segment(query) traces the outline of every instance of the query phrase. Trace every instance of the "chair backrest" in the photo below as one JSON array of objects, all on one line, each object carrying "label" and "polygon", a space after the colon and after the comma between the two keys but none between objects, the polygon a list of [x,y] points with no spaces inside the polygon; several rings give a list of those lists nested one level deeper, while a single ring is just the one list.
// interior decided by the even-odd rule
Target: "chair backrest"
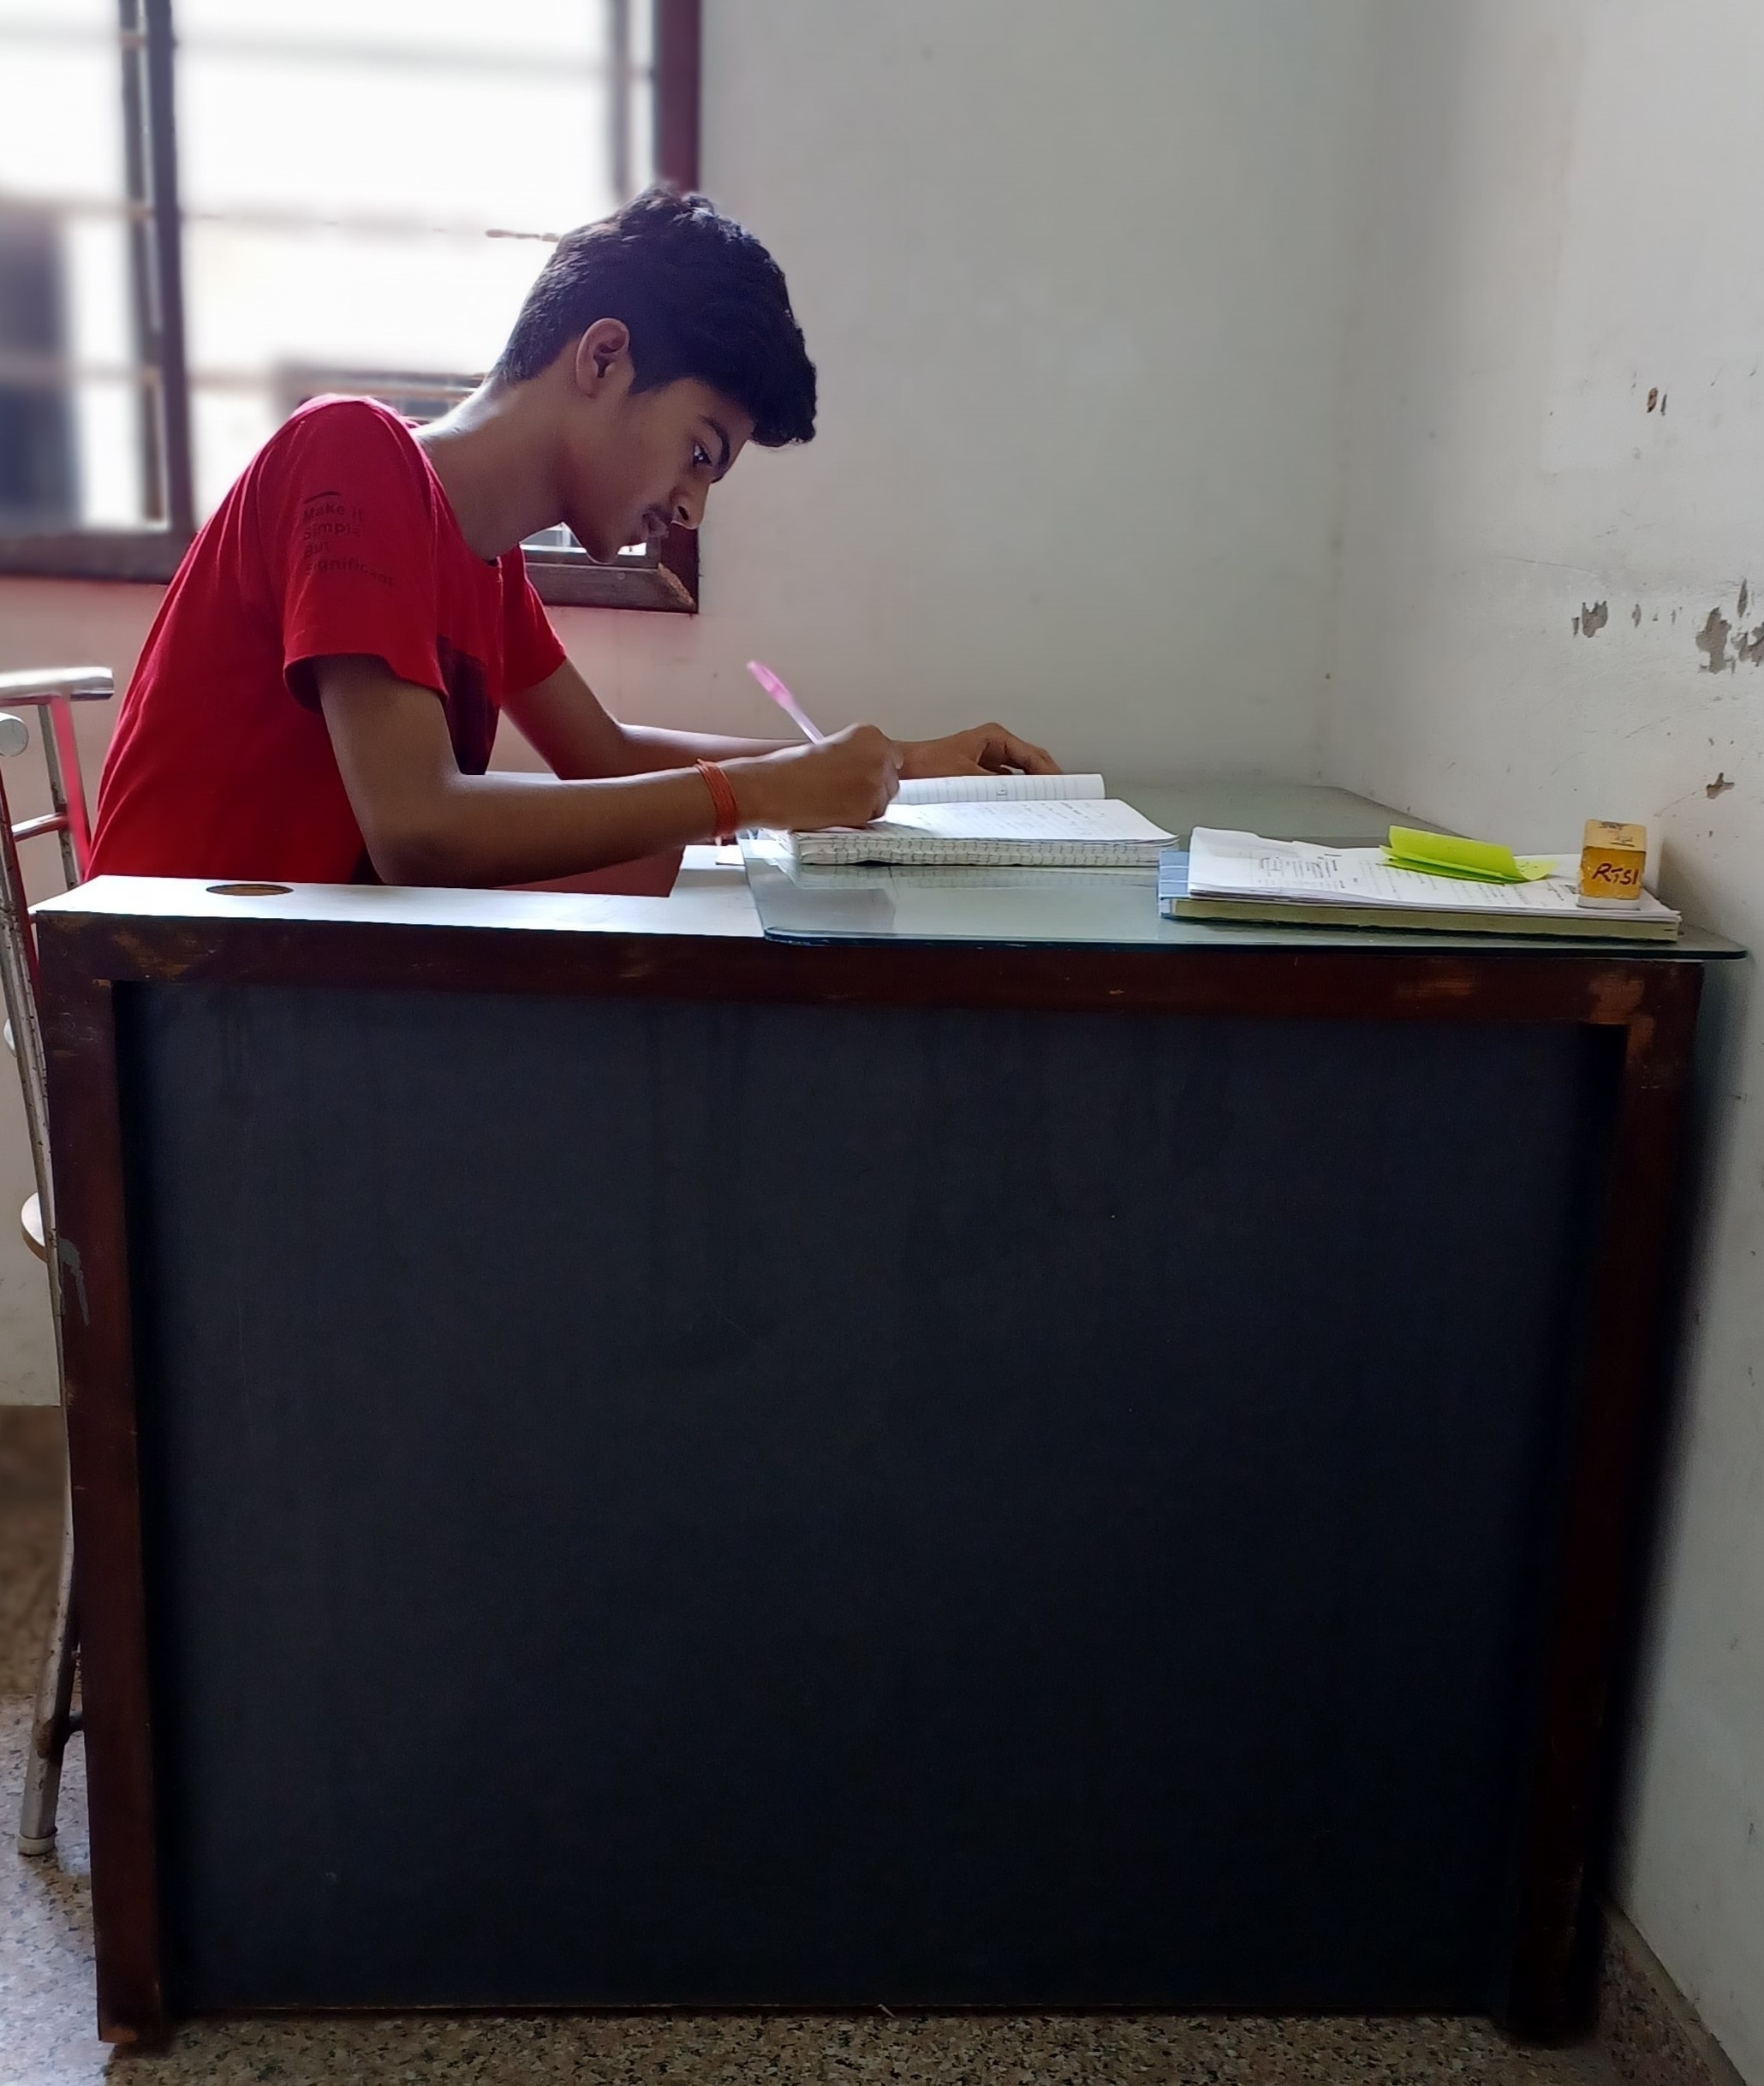
[{"label": "chair backrest", "polygon": [[[15,838],[23,839],[53,831],[59,835],[66,882],[69,889],[90,873],[90,825],[71,706],[75,700],[106,700],[114,694],[114,678],[109,669],[87,666],[58,670],[0,672],[0,712],[33,706],[44,714],[43,749],[52,802],[52,812],[15,828]],[[0,747],[0,754],[22,750],[21,743]]]},{"label": "chair backrest", "polygon": [[53,833],[59,838],[64,876],[69,889],[83,879],[90,862],[90,825],[70,705],[73,700],[103,699],[115,693],[110,670],[91,667],[48,671],[0,674],[0,757],[21,754],[29,745],[29,728],[17,709],[36,707],[43,721],[41,741],[53,807],[49,814],[14,824],[3,778],[0,776],[0,979],[23,1098],[53,1296],[58,1308],[59,1291],[46,1093],[46,1060],[38,1005],[36,948],[17,843]]}]

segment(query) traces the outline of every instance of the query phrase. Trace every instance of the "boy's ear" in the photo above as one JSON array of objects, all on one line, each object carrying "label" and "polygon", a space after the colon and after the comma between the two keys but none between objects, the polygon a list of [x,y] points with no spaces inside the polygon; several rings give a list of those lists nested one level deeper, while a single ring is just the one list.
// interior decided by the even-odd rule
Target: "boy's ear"
[{"label": "boy's ear", "polygon": [[611,318],[597,320],[578,338],[574,360],[574,376],[577,389],[588,396],[597,396],[630,372],[629,333],[625,322]]}]

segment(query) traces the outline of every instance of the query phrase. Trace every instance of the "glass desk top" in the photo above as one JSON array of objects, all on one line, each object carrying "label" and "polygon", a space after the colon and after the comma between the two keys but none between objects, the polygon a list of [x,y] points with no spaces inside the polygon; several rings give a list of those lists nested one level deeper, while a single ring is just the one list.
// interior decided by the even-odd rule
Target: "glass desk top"
[{"label": "glass desk top", "polygon": [[[1362,951],[1612,955],[1651,960],[1707,960],[1742,955],[1737,945],[1687,925],[1679,940],[1671,943],[1254,925],[1168,920],[1158,911],[1156,870],[891,868],[884,867],[785,869],[781,854],[762,839],[742,843],[748,887],[766,937],[788,942],[856,939],[1189,948],[1350,948]],[[1272,837],[1354,845],[1379,845],[1392,823],[1426,824],[1347,792],[1320,786],[1219,782],[1169,786],[1115,784],[1116,792],[1172,834],[1183,847],[1195,823],[1251,831]]]}]

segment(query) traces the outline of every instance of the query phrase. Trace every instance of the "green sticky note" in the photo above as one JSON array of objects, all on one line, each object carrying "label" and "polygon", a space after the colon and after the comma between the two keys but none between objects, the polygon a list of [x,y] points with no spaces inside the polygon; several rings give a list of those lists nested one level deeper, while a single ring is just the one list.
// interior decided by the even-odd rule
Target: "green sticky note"
[{"label": "green sticky note", "polygon": [[1549,874],[1552,865],[1546,860],[1517,858],[1506,846],[1392,825],[1384,858],[1389,866],[1462,880],[1505,883],[1536,881]]}]

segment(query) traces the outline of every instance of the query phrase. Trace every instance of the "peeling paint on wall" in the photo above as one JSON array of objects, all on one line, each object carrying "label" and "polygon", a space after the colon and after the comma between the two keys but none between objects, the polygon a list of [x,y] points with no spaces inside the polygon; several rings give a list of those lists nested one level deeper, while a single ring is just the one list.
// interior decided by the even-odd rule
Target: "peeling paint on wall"
[{"label": "peeling paint on wall", "polygon": [[1715,779],[1706,786],[1705,796],[1711,799],[1714,799],[1735,788],[1734,783],[1726,778],[1724,772],[1719,772]]},{"label": "peeling paint on wall", "polygon": [[1712,608],[1694,641],[1697,649],[1706,656],[1702,670],[1711,673],[1736,672],[1741,661],[1755,668],[1764,665],[1764,620],[1749,629],[1742,627],[1749,608],[1760,604],[1754,601],[1749,581],[1743,581],[1737,599],[1735,620],[1730,623],[1719,608]]},{"label": "peeling paint on wall", "polygon": [[1725,670],[1729,665],[1725,647],[1732,627],[1718,608],[1712,608],[1705,623],[1694,640],[1696,648],[1706,654],[1707,664],[1701,670],[1715,673]]},{"label": "peeling paint on wall", "polygon": [[1605,628],[1609,620],[1609,605],[1607,601],[1600,601],[1589,606],[1584,604],[1580,615],[1576,620],[1575,628],[1579,635],[1590,638]]}]

